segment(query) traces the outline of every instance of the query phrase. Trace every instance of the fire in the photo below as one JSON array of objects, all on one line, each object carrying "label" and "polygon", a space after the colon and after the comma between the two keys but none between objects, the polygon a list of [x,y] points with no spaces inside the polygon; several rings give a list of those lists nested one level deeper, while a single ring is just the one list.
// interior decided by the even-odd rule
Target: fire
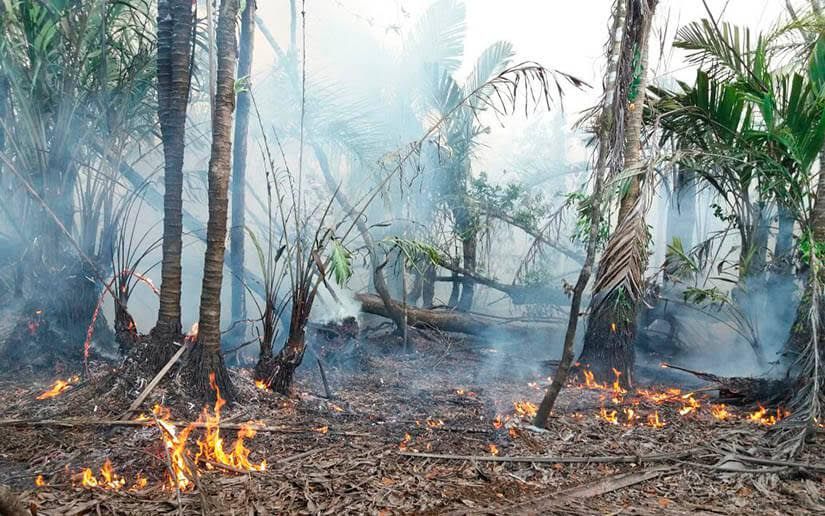
[{"label": "fire", "polygon": [[518,430],[514,427],[511,426],[508,430],[509,436],[513,439],[517,438],[519,435],[519,434]]},{"label": "fire", "polygon": [[615,376],[615,378],[612,387],[613,393],[613,397],[612,399],[613,403],[620,403],[622,400],[622,396],[628,392],[620,386],[620,377],[622,373],[614,368],[612,370]]},{"label": "fire", "polygon": [[197,339],[199,331],[199,322],[195,322],[191,327],[187,337],[191,340]]},{"label": "fire", "polygon": [[726,408],[726,404],[715,404],[711,406],[711,413],[713,417],[719,420],[724,420],[729,419],[733,416]]},{"label": "fire", "polygon": [[[126,479],[115,472],[110,460],[107,458],[99,471],[99,476],[95,475],[90,468],[86,468],[74,477],[79,478],[82,486],[88,488],[97,488],[115,491],[121,490],[127,483]],[[141,489],[147,485],[148,479],[139,473],[129,490]],[[38,476],[36,482],[37,486],[44,485],[42,476]]]},{"label": "fire", "polygon": [[404,451],[407,449],[407,445],[411,442],[412,438],[410,434],[409,433],[405,433],[405,435],[403,439],[399,444],[399,450]]},{"label": "fire", "polygon": [[593,372],[586,369],[582,371],[585,378],[585,384],[587,388],[594,389],[605,389],[606,386],[595,381]]},{"label": "fire", "polygon": [[777,408],[775,414],[769,414],[766,408],[760,404],[758,404],[759,409],[748,416],[748,419],[752,422],[768,426],[772,426],[784,418],[790,415],[790,412],[785,409]]},{"label": "fire", "polygon": [[488,446],[489,451],[493,456],[497,456],[499,455],[499,451],[498,447],[495,444],[491,443]]},{"label": "fire", "polygon": [[681,395],[683,406],[679,410],[679,414],[683,416],[688,414],[697,410],[702,406],[693,396],[693,392]]},{"label": "fire", "polygon": [[617,326],[615,322],[611,322],[610,328],[611,326],[611,330],[614,334],[617,330]]},{"label": "fire", "polygon": [[52,385],[50,389],[44,392],[35,399],[42,400],[58,396],[60,394],[66,390],[72,383],[76,383],[80,380],[79,376],[75,375],[65,380],[59,379],[55,381]]},{"label": "fire", "polygon": [[618,425],[618,421],[617,414],[616,410],[612,410],[609,412],[606,411],[604,404],[602,404],[598,417],[603,420],[609,423],[614,425]]},{"label": "fire", "polygon": [[648,421],[648,426],[655,428],[662,428],[665,426],[665,422],[660,419],[658,411],[656,411],[652,414],[649,414],[647,419]]},{"label": "fire", "polygon": [[206,424],[205,436],[197,441],[199,451],[195,457],[195,463],[202,459],[206,464],[207,469],[212,469],[212,462],[250,471],[262,471],[266,469],[266,462],[262,461],[259,465],[249,461],[250,450],[244,446],[244,439],[253,438],[257,433],[250,425],[243,425],[240,429],[235,443],[229,451],[224,451],[224,440],[221,436],[220,431],[221,409],[226,403],[220,394],[220,390],[216,383],[214,373],[210,373],[210,385],[216,393],[216,402],[214,408],[214,415],[210,415],[205,407],[200,418]]},{"label": "fire", "polygon": [[268,385],[262,380],[255,380],[255,387],[261,390],[266,390],[268,389]]},{"label": "fire", "polygon": [[[235,441],[229,449],[224,448],[225,441],[220,432],[221,410],[225,402],[216,383],[214,374],[210,374],[210,385],[216,393],[216,401],[212,415],[205,406],[197,423],[192,423],[178,433],[174,425],[169,422],[170,416],[168,409],[159,405],[153,408],[155,419],[162,432],[162,437],[172,472],[168,477],[170,487],[183,490],[192,486],[195,473],[192,469],[202,462],[207,470],[211,470],[217,465],[224,465],[234,470],[255,471],[264,471],[266,467],[266,460],[257,465],[249,460],[250,450],[245,447],[245,440],[253,438],[257,431],[250,425],[242,425]],[[205,426],[204,436],[196,441],[198,450],[193,459],[187,445],[188,437],[197,426]]]},{"label": "fire", "polygon": [[639,416],[634,409],[630,408],[624,408],[623,411],[626,420],[625,423],[628,426],[632,426],[639,420]]},{"label": "fire", "polygon": [[35,480],[35,485],[38,487],[43,487],[47,485],[42,474],[38,474]]},{"label": "fire", "polygon": [[426,421],[427,426],[431,428],[436,428],[440,427],[444,425],[443,421],[439,419],[429,419],[429,417]]},{"label": "fire", "polygon": [[503,427],[503,423],[500,415],[496,415],[495,419],[493,421],[493,426],[495,429],[499,429]]},{"label": "fire", "polygon": [[315,431],[319,433],[324,434],[328,433],[329,429],[330,428],[326,425],[323,426],[315,429]]},{"label": "fire", "polygon": [[537,412],[537,406],[529,401],[519,401],[513,403],[515,411],[519,416],[523,416],[534,417]]},{"label": "fire", "polygon": [[455,392],[457,395],[462,396],[475,397],[476,393],[472,391],[470,391],[463,389],[456,389]]}]

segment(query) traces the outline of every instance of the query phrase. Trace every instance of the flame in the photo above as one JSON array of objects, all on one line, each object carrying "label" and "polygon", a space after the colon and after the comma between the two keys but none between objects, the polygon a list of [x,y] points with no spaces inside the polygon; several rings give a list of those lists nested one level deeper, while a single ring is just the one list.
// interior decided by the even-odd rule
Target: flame
[{"label": "flame", "polygon": [[630,408],[624,408],[623,411],[626,420],[625,424],[628,426],[632,426],[639,420],[639,416],[634,409]]},{"label": "flame", "polygon": [[[213,469],[215,464],[229,466],[232,470],[261,471],[266,470],[266,460],[257,465],[249,460],[250,450],[245,447],[245,440],[253,438],[257,431],[249,424],[242,425],[238,432],[236,440],[228,450],[223,447],[225,442],[220,432],[221,410],[225,404],[212,372],[210,376],[210,385],[216,393],[216,401],[211,415],[205,406],[196,424],[192,423],[178,433],[174,425],[170,421],[170,411],[164,407],[157,405],[152,409],[157,423],[161,428],[163,441],[171,464],[172,474],[167,476],[170,487],[182,490],[192,487],[195,472],[191,469],[201,462],[207,470]],[[193,459],[187,446],[188,438],[196,426],[205,426],[204,436],[196,441],[198,450]]]},{"label": "flame", "polygon": [[748,419],[752,422],[768,426],[772,426],[784,418],[790,415],[790,411],[778,407],[775,414],[769,414],[766,408],[760,404],[758,404],[759,409],[748,416]]},{"label": "flame", "polygon": [[648,425],[653,428],[662,428],[665,426],[665,422],[660,419],[658,411],[656,411],[652,414],[649,414],[647,419]]},{"label": "flame", "polygon": [[[115,472],[110,459],[107,458],[99,471],[99,476],[95,476],[90,468],[86,468],[74,477],[79,478],[82,486],[88,488],[99,488],[107,490],[118,491],[122,489],[127,483],[126,479]],[[129,490],[134,490],[143,488],[148,484],[148,480],[145,476],[138,474]],[[39,476],[35,483],[38,485],[45,485],[45,483],[41,484],[43,476]]]},{"label": "flame", "polygon": [[195,322],[191,327],[189,333],[188,332],[187,337],[191,340],[197,339],[199,331],[199,322]]},{"label": "flame", "polygon": [[732,418],[732,414],[727,410],[725,404],[715,404],[711,406],[711,413],[713,417],[719,420],[724,420]]},{"label": "flame", "polygon": [[265,471],[267,462],[263,461],[258,465],[249,461],[250,450],[245,447],[244,442],[246,438],[253,438],[257,432],[249,425],[242,425],[232,448],[228,451],[224,450],[224,441],[220,433],[221,410],[226,402],[221,396],[220,391],[215,380],[215,373],[209,373],[210,385],[216,394],[216,402],[213,410],[214,415],[209,414],[206,408],[202,411],[201,421],[205,422],[206,428],[204,438],[196,440],[199,450],[195,457],[196,464],[199,460],[206,462],[207,470],[212,468],[210,461],[248,471]]},{"label": "flame", "polygon": [[513,439],[517,438],[519,436],[519,432],[518,431],[515,427],[511,426],[508,430],[509,436]]},{"label": "flame", "polygon": [[494,444],[490,443],[488,446],[489,451],[493,456],[497,456],[499,455],[499,451],[498,447]]},{"label": "flame", "polygon": [[606,386],[595,381],[593,372],[586,369],[582,371],[585,378],[585,384],[587,388],[594,389],[606,389]]},{"label": "flame", "polygon": [[679,410],[679,414],[683,416],[688,414],[697,410],[701,407],[701,403],[694,399],[692,392],[680,396],[682,400],[683,405]]},{"label": "flame", "polygon": [[615,378],[612,386],[613,396],[612,401],[617,404],[621,403],[623,395],[627,393],[627,391],[621,387],[620,380],[621,372],[614,368],[612,368]]},{"label": "flame", "polygon": [[35,480],[35,485],[38,487],[43,487],[47,485],[42,474],[38,474]]},{"label": "flame", "polygon": [[612,332],[615,333],[617,330],[617,326],[615,322],[611,322],[610,327]]},{"label": "flame", "polygon": [[502,420],[500,415],[496,415],[495,419],[493,421],[493,428],[498,429],[502,428],[503,424]]},{"label": "flame", "polygon": [[411,442],[412,438],[410,434],[409,433],[405,433],[404,439],[399,443],[399,450],[404,451],[407,449],[407,445]]},{"label": "flame", "polygon": [[326,425],[323,426],[315,429],[315,431],[319,433],[324,434],[328,433],[329,429],[330,428]]},{"label": "flame", "polygon": [[515,411],[519,416],[523,416],[534,417],[537,412],[537,406],[529,401],[518,401],[513,403]]},{"label": "flame", "polygon": [[255,387],[261,390],[266,390],[268,389],[268,385],[262,380],[255,380]]},{"label": "flame", "polygon": [[604,404],[602,404],[600,410],[598,417],[603,420],[609,423],[614,425],[618,425],[618,421],[616,409],[609,412],[606,411]]},{"label": "flame", "polygon": [[65,380],[59,379],[55,381],[52,385],[50,389],[44,392],[40,395],[35,398],[38,400],[42,400],[58,396],[60,394],[66,390],[72,383],[76,383],[80,380],[79,376],[75,375]]},{"label": "flame", "polygon": [[440,427],[444,425],[443,421],[439,419],[434,420],[428,418],[426,421],[427,426],[431,428],[436,428]]}]

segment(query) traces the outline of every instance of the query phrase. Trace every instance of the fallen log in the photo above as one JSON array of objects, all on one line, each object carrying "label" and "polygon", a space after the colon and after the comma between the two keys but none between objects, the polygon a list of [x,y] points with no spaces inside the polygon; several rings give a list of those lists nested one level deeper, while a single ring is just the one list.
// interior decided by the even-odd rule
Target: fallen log
[{"label": "fallen log", "polygon": [[662,362],[661,366],[691,374],[703,380],[716,384],[719,388],[719,398],[728,401],[742,404],[759,403],[766,405],[779,405],[785,403],[793,389],[793,381],[789,379],[779,379],[740,377],[724,377],[705,372],[693,370],[687,368]]},{"label": "fallen log", "polygon": [[[461,312],[423,309],[407,306],[406,311],[407,322],[411,326],[423,328],[432,328],[447,332],[453,332],[486,337],[495,332],[514,334],[526,337],[536,337],[552,326],[548,325],[535,325],[520,323],[513,323]],[[389,318],[384,302],[376,295],[359,293],[355,295],[355,299],[362,304],[360,309],[364,312]],[[403,308],[399,302],[392,300],[391,302],[400,312]]]}]

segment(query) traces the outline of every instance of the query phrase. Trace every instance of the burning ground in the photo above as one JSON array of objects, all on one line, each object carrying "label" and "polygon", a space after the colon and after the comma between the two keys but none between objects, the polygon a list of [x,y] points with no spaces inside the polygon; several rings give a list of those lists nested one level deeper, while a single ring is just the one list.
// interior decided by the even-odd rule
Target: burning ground
[{"label": "burning ground", "polygon": [[0,448],[0,478],[41,514],[125,513],[132,514],[181,513],[185,514],[362,513],[536,512],[585,513],[816,513],[825,488],[820,439],[810,444],[794,465],[753,463],[766,429],[787,414],[782,408],[723,406],[710,390],[685,391],[672,386],[652,386],[633,392],[587,380],[564,390],[546,431],[530,427],[530,417],[541,397],[549,372],[523,373],[523,353],[489,349],[473,342],[416,339],[416,353],[403,355],[385,354],[375,345],[365,344],[361,371],[326,370],[335,398],[326,400],[317,368],[304,367],[290,399],[256,387],[248,370],[233,369],[240,401],[232,406],[199,407],[176,395],[178,378],[157,387],[138,413],[117,422],[128,406],[122,396],[98,392],[108,372],[107,366],[92,363],[96,381],[67,377],[23,384],[18,377],[3,380],[3,439]]}]

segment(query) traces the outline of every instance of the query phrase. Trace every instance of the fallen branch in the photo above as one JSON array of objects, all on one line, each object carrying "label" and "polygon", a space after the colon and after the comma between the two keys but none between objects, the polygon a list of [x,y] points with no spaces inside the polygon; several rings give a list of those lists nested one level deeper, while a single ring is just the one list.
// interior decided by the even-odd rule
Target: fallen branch
[{"label": "fallen branch", "polygon": [[399,451],[399,455],[412,457],[451,460],[509,463],[616,463],[633,463],[638,464],[642,463],[663,462],[687,458],[697,453],[699,449],[695,449],[673,453],[641,456],[626,455],[622,456],[595,456],[591,457],[583,456],[495,456],[491,455],[481,456],[426,453]]},{"label": "fallen branch", "polygon": [[[6,426],[29,427],[53,427],[70,428],[104,426],[116,426],[139,427],[154,426],[154,422],[149,419],[139,421],[135,420],[42,420],[7,419],[0,421],[0,427]],[[309,433],[318,433],[313,429],[301,429],[262,425],[231,423],[222,423],[214,426],[226,430],[238,430],[245,428],[264,433],[290,433],[294,434]],[[178,422],[167,422],[175,427],[184,428],[190,425],[194,428],[206,428],[208,423],[198,422]],[[344,432],[328,430],[327,434],[355,437],[373,437],[373,434],[352,432]]]},{"label": "fallen branch", "polygon": [[178,361],[185,351],[191,347],[191,340],[187,339],[186,344],[180,347],[135,400],[126,411],[119,419],[124,420],[132,413],[136,411],[148,396],[165,376],[174,364]]}]

